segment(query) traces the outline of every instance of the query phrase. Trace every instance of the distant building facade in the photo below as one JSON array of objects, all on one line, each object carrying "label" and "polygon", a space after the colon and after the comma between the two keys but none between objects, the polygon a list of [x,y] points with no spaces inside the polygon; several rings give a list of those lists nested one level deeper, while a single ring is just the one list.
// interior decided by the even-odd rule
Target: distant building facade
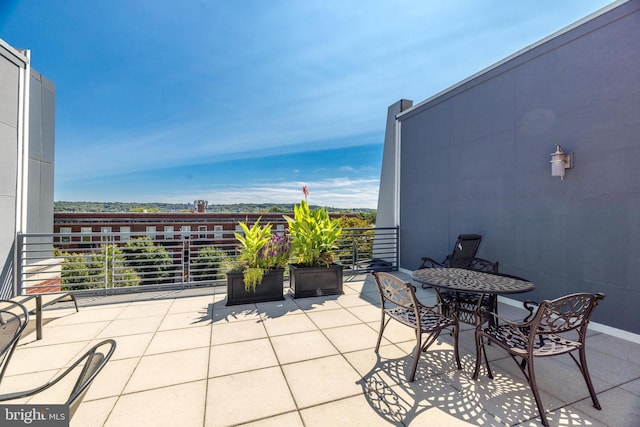
[{"label": "distant building facade", "polygon": [[159,243],[180,240],[189,240],[200,246],[221,245],[233,238],[233,233],[241,231],[239,225],[241,221],[252,224],[259,219],[262,224],[271,223],[273,231],[286,231],[287,223],[282,213],[207,213],[202,211],[191,213],[66,213],[58,212],[54,213],[54,243],[64,242],[67,248],[97,245],[106,241],[125,242],[134,237],[146,236]]}]

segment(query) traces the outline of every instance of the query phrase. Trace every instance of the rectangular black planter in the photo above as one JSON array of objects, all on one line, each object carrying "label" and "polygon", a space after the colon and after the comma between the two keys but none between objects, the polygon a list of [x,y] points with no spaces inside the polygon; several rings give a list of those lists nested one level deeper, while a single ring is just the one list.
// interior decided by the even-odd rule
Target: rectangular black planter
[{"label": "rectangular black planter", "polygon": [[276,269],[265,272],[262,283],[257,286],[255,292],[247,292],[244,287],[243,272],[231,272],[227,273],[227,306],[251,303],[284,300],[283,289],[283,281],[284,269]]},{"label": "rectangular black planter", "polygon": [[294,265],[290,265],[290,287],[294,297],[295,298],[339,294],[343,294],[343,265],[333,264],[328,267],[301,267]]}]

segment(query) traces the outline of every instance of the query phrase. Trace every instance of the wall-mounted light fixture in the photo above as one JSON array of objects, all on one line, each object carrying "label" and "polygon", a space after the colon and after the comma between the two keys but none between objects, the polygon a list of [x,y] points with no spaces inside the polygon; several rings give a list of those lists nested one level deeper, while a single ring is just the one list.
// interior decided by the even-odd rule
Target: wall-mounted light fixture
[{"label": "wall-mounted light fixture", "polygon": [[552,176],[560,176],[562,181],[565,174],[565,170],[572,168],[572,161],[573,153],[565,153],[560,145],[556,143],[556,151],[553,153],[551,153],[551,164]]}]

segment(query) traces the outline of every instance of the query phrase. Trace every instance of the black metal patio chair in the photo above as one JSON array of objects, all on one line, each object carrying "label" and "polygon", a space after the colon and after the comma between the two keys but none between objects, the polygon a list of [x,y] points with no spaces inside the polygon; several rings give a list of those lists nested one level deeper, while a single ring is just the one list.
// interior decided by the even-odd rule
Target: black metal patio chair
[{"label": "black metal patio chair", "polygon": [[[477,234],[460,234],[455,243],[451,254],[446,256],[442,262],[437,262],[432,258],[426,257],[422,257],[419,269],[426,268],[448,267],[452,267],[452,263],[456,263],[455,267],[462,268],[467,268],[462,260],[470,260],[474,258],[481,242],[482,236]],[[423,289],[429,288],[429,286],[422,284]]]},{"label": "black metal patio chair", "polygon": [[[604,298],[604,294],[578,293],[540,302],[534,314],[530,307],[531,314],[522,323],[500,318],[500,326],[490,324],[486,327],[478,325],[476,329],[476,364],[472,379],[477,380],[483,355],[485,359],[488,377],[494,378],[485,352],[484,341],[492,342],[506,350],[518,365],[530,385],[543,425],[549,426],[545,413],[536,382],[534,366],[534,358],[539,357],[549,357],[564,354],[569,354],[578,367],[585,381],[595,408],[601,409],[587,366],[585,342],[589,320],[597,304]],[[576,350],[579,354],[579,360],[573,355]],[[486,315],[498,316],[487,311]],[[531,302],[524,306],[532,307]]]},{"label": "black metal patio chair", "polygon": [[[390,320],[394,319],[404,325],[414,329],[416,337],[416,345],[414,353],[412,369],[409,378],[410,382],[414,381],[417,366],[421,353],[426,351],[435,341],[443,329],[451,328],[454,342],[454,355],[458,369],[462,369],[458,349],[458,335],[459,329],[456,315],[446,316],[442,314],[437,306],[426,306],[420,303],[415,294],[415,287],[409,283],[404,282],[391,274],[383,272],[372,272],[378,287],[381,300],[381,320],[378,340],[374,351],[378,353],[384,330]],[[422,337],[424,333],[428,334],[426,341],[422,344]]]},{"label": "black metal patio chair", "polygon": [[11,358],[14,352],[19,340],[29,321],[29,316],[27,308],[20,303],[8,300],[0,300],[0,383],[1,383]]},{"label": "black metal patio chair", "polygon": [[43,385],[30,390],[9,393],[0,395],[0,402],[3,402],[27,397],[35,395],[53,386],[69,375],[74,371],[79,371],[75,384],[71,390],[66,401],[61,403],[69,406],[69,418],[73,417],[82,399],[88,390],[93,381],[109,360],[115,350],[116,342],[112,339],[107,339],[95,345],[63,372],[50,381]]}]

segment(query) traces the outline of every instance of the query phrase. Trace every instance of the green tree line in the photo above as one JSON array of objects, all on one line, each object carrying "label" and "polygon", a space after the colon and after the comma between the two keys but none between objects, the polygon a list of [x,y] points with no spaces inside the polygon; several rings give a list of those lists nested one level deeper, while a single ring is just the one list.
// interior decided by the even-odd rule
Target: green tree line
[{"label": "green tree line", "polygon": [[[188,212],[195,211],[197,207],[192,203],[165,203],[161,202],[145,203],[119,202],[58,201],[54,203],[54,212],[103,213],[144,212],[154,213],[155,212]],[[238,204],[209,204],[206,211],[212,213],[264,213],[275,212],[292,213],[294,204],[246,203]],[[324,207],[328,212],[333,213],[356,214],[375,218],[375,210],[363,208],[340,208]],[[312,205],[312,209],[318,208],[319,206]]]}]

